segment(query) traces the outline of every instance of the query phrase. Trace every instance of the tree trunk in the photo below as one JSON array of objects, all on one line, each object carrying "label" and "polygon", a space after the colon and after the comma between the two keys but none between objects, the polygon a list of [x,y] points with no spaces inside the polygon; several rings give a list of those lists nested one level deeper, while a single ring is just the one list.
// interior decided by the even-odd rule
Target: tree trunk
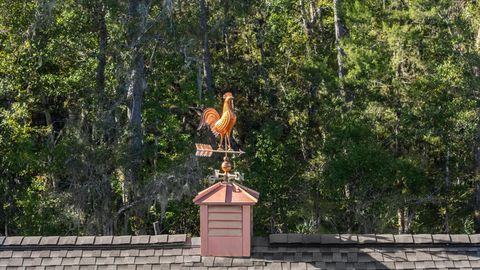
[{"label": "tree trunk", "polygon": [[404,234],[406,230],[405,221],[405,209],[401,207],[400,206],[397,210],[397,214],[398,220],[397,218],[398,224],[398,233],[400,234]]},{"label": "tree trunk", "polygon": [[312,22],[310,17],[307,12],[305,5],[304,0],[300,0],[300,9],[302,17],[303,25],[304,30],[307,36],[306,48],[306,52],[309,57],[311,54],[311,50],[312,50],[310,46],[312,42],[313,31],[312,26]]},{"label": "tree trunk", "polygon": [[211,58],[209,49],[208,28],[208,8],[205,0],[200,0],[200,23],[201,31],[203,36],[202,39],[203,51],[204,71],[206,90],[207,95],[213,96],[213,83],[211,63]]},{"label": "tree trunk", "polygon": [[105,15],[105,5],[104,0],[100,0],[97,4],[95,13],[97,17],[96,19],[97,25],[97,30],[99,46],[99,50],[97,56],[98,61],[96,75],[96,85],[97,93],[99,97],[99,102],[103,110],[104,103],[105,81],[106,52],[108,34],[106,26]]},{"label": "tree trunk", "polygon": [[105,85],[105,71],[107,62],[106,57],[106,53],[108,42],[108,33],[106,23],[106,7],[105,0],[99,0],[95,8],[96,8],[95,13],[96,17],[98,41],[99,46],[98,50],[97,59],[98,60],[96,74],[96,91],[97,89],[99,115],[101,120],[100,125],[101,125],[100,130],[101,130],[100,139],[107,143],[111,143],[113,139],[113,135],[111,131],[114,119],[113,111],[108,109],[108,99],[106,98]]},{"label": "tree trunk", "polygon": [[448,146],[448,142],[446,142],[447,146],[447,149],[445,161],[445,188],[444,205],[445,209],[444,224],[444,231],[445,233],[449,233],[449,205],[448,200],[449,202],[450,184],[450,169],[449,165],[450,161],[450,150]]},{"label": "tree trunk", "polygon": [[[480,233],[480,122],[477,122],[476,132],[475,136],[474,147],[474,159],[475,157],[474,166],[474,186],[475,190],[474,197],[474,227],[476,233]],[[479,95],[478,90],[479,92],[478,86],[477,89],[474,89],[475,93],[475,98],[477,99],[476,110],[477,117],[480,117],[480,101],[478,95]],[[476,45],[477,53],[480,53],[480,27],[479,27],[476,39]],[[480,67],[476,67],[474,76],[478,78],[480,75]]]},{"label": "tree trunk", "polygon": [[[106,8],[104,0],[99,0],[96,6],[96,11],[95,11],[97,26],[98,44],[98,48],[97,61],[98,59],[96,74],[96,87],[100,112],[101,115],[107,110],[106,103],[107,101],[105,97],[105,79],[106,57],[106,52],[108,40],[108,35],[105,18],[106,14]],[[102,127],[102,130],[104,138],[103,139],[107,140],[108,138],[107,134],[108,130],[108,120],[106,120]]]},{"label": "tree trunk", "polygon": [[355,213],[356,215],[353,199],[352,201],[353,193],[352,195],[353,192],[352,181],[344,185],[344,189],[345,197],[347,200],[347,206],[345,214],[346,214],[346,219],[347,233],[353,233],[354,226],[355,220]]},{"label": "tree trunk", "polygon": [[477,51],[480,51],[480,28],[479,26],[477,33],[476,41],[475,46],[476,44]]},{"label": "tree trunk", "polygon": [[48,109],[49,105],[45,102],[44,107],[45,105],[44,113],[46,125],[48,127],[51,129],[48,134],[48,146],[51,150],[54,146],[54,131],[52,118],[50,110]]},{"label": "tree trunk", "polygon": [[312,21],[314,21],[315,25],[318,21],[318,31],[319,35],[322,35],[323,33],[323,21],[322,8],[317,8],[315,1],[310,1],[310,8],[312,16]]},{"label": "tree trunk", "polygon": [[[474,163],[474,175],[475,173],[474,182],[475,191],[474,196],[474,225],[476,233],[480,233],[480,123],[477,122],[474,151],[475,162]],[[477,116],[480,116],[480,105],[477,100]]]},{"label": "tree trunk", "polygon": [[304,0],[300,0],[299,4],[302,17],[304,31],[305,31],[307,37],[306,48],[308,57],[312,54],[317,56],[317,48],[315,39],[321,35],[316,34],[316,31],[321,34],[323,31],[323,26],[320,20],[319,24],[317,28],[317,23],[319,19],[321,20],[321,11],[317,9],[315,2],[316,1],[308,0],[308,7]]},{"label": "tree trunk", "polygon": [[230,51],[229,32],[230,20],[231,16],[229,16],[229,8],[230,10],[229,0],[224,0],[222,1],[223,7],[223,22],[222,29],[224,42],[226,57],[228,60],[230,57]]},{"label": "tree trunk", "polygon": [[275,229],[275,206],[274,208],[275,203],[273,202],[271,206],[270,221],[270,234],[272,234],[277,233]]},{"label": "tree trunk", "polygon": [[147,8],[145,2],[141,0],[130,0],[128,13],[129,17],[127,32],[128,38],[128,42],[130,53],[130,60],[127,81],[127,85],[128,127],[129,136],[128,141],[129,146],[128,155],[129,160],[126,169],[125,190],[127,197],[127,202],[132,200],[128,198],[135,195],[135,185],[139,182],[143,153],[142,109],[143,101],[143,95],[146,88],[146,84],[144,66],[144,54],[142,50],[141,42],[145,31],[147,16]]},{"label": "tree trunk", "polygon": [[345,29],[342,23],[341,2],[341,0],[334,0],[333,2],[334,16],[335,38],[335,44],[337,52],[338,75],[341,80],[346,74],[346,71],[344,65],[344,61],[345,53],[342,47],[341,46],[341,39],[344,37],[345,33]]},{"label": "tree trunk", "polygon": [[[112,137],[109,131],[113,121],[113,113],[108,111],[107,105],[108,101],[105,95],[105,71],[107,62],[106,57],[106,52],[108,41],[108,33],[106,23],[106,7],[105,0],[98,0],[95,6],[95,19],[97,27],[98,48],[96,78],[96,90],[98,98],[98,116],[103,120],[99,121],[100,126],[99,131],[98,140],[103,141],[104,144],[108,144],[112,143]],[[111,204],[113,191],[112,190],[110,181],[113,171],[112,167],[107,165],[100,170],[102,179],[100,188],[101,192],[101,207],[98,207],[99,223],[102,227],[102,235],[113,235],[113,229],[112,206]],[[107,162],[104,164],[112,164]]]},{"label": "tree trunk", "polygon": [[2,206],[1,211],[3,214],[4,226],[3,231],[4,229],[4,236],[8,237],[9,235],[8,225],[9,219],[9,212],[8,212],[11,206],[9,198],[9,192],[8,194],[9,187],[9,183],[7,180],[5,183],[5,187],[3,197],[3,201],[7,206],[8,207]]},{"label": "tree trunk", "polygon": [[203,95],[202,90],[202,65],[200,60],[197,60],[197,72],[196,83],[198,96],[199,100],[202,100]]}]

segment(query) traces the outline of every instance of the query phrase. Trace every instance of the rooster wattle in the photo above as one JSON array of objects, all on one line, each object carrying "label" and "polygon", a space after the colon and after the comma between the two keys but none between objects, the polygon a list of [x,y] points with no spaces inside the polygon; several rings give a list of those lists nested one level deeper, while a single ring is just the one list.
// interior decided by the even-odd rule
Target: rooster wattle
[{"label": "rooster wattle", "polygon": [[207,108],[203,111],[200,124],[198,129],[199,130],[208,124],[213,134],[217,137],[220,135],[219,149],[223,149],[224,145],[226,149],[231,150],[231,133],[233,128],[236,123],[237,117],[233,110],[234,107],[233,102],[233,96],[231,92],[226,92],[223,97],[224,101],[223,107],[223,111],[221,117],[219,114],[214,108]]}]

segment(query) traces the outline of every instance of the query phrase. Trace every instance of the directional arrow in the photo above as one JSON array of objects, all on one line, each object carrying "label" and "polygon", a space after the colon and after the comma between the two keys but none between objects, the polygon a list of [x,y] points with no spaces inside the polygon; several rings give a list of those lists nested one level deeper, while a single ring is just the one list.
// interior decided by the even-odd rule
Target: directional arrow
[{"label": "directional arrow", "polygon": [[214,150],[211,145],[205,144],[197,144],[199,143],[195,144],[196,148],[196,156],[201,157],[211,157],[213,153],[224,153],[228,154],[241,155],[245,153],[244,151],[240,150],[237,151],[233,150]]},{"label": "directional arrow", "polygon": [[196,148],[196,156],[201,157],[210,157],[213,153],[214,150],[212,149],[211,145],[205,144],[195,144]]}]

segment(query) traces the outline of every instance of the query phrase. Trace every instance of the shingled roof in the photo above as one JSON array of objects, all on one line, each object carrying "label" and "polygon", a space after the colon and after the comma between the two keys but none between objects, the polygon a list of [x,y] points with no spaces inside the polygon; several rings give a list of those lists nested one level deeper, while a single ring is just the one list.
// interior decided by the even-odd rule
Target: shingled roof
[{"label": "shingled roof", "polygon": [[200,257],[200,238],[190,238],[185,235],[127,236],[77,236],[59,237],[55,236],[43,237],[0,237],[0,269],[110,269],[114,270],[159,269],[236,269],[240,270],[263,269],[398,269],[480,269],[480,235],[432,235],[428,234],[418,235],[391,235],[387,234],[369,235],[322,235],[276,234],[266,238],[254,238],[253,243],[252,256],[248,258],[208,257]]}]

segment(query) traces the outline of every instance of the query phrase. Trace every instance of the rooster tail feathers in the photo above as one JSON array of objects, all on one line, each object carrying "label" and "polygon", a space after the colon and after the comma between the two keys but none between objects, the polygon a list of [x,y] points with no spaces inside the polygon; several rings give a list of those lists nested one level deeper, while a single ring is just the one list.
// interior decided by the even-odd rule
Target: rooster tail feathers
[{"label": "rooster tail feathers", "polygon": [[211,130],[213,131],[212,128],[216,122],[220,119],[220,115],[219,114],[215,109],[211,108],[208,108],[203,111],[200,124],[198,128],[198,130],[199,130],[205,126],[207,124],[209,125]]}]

